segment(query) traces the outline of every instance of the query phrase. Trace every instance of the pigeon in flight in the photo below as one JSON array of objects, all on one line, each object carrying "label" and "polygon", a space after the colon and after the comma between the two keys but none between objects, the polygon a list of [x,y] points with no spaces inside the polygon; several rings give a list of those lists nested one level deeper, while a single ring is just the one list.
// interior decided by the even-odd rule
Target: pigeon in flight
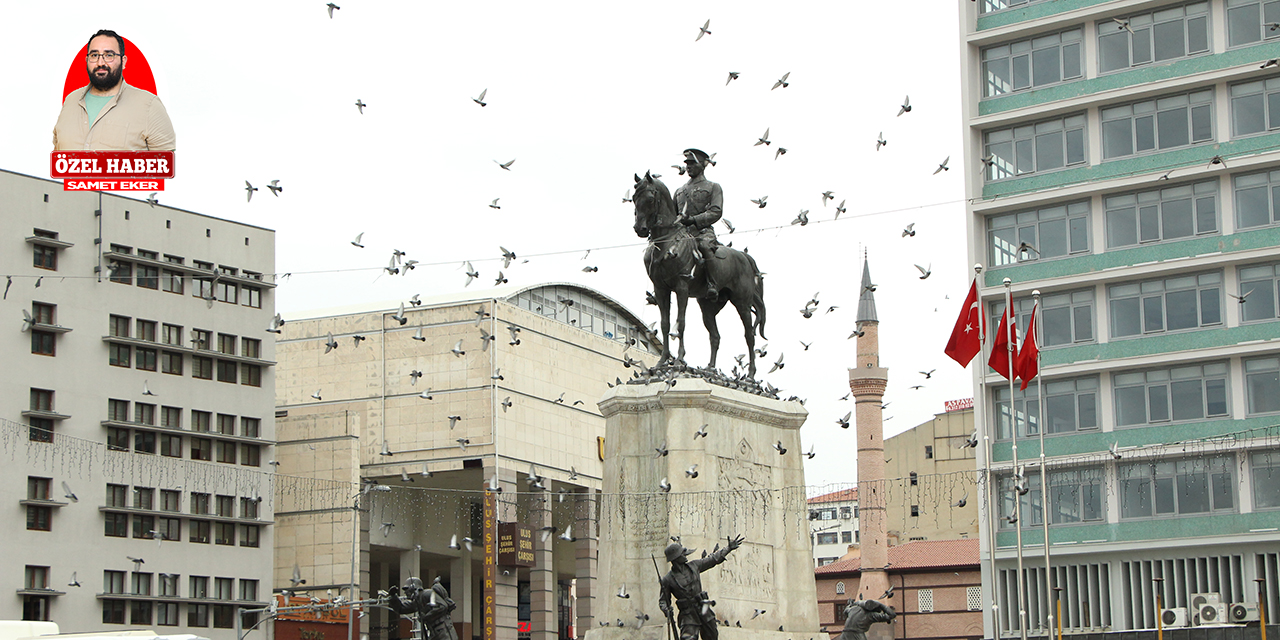
[{"label": "pigeon in flight", "polygon": [[508,283],[509,281],[504,275],[502,271],[499,271],[497,278],[495,280],[495,285],[493,286],[498,286],[505,283]]},{"label": "pigeon in flight", "polygon": [[799,341],[803,348],[803,351],[808,351],[809,349],[812,345],[812,343],[806,343],[803,341]]},{"label": "pigeon in flight", "polygon": [[488,106],[484,100],[487,93],[487,88],[481,92],[477,98],[473,98],[471,99],[482,107]]},{"label": "pigeon in flight", "polygon": [[398,322],[400,326],[404,326],[407,322],[407,318],[404,314],[404,303],[400,302],[398,313],[390,316],[392,320],[394,320]]},{"label": "pigeon in flight", "polygon": [[511,261],[517,259],[517,255],[513,252],[508,250],[501,246],[500,245],[500,249],[502,253],[503,264],[503,268],[509,268]]},{"label": "pigeon in flight", "polygon": [[921,274],[919,277],[919,279],[923,280],[928,278],[931,274],[931,263],[928,268],[922,267],[916,263],[915,267],[919,270]]},{"label": "pigeon in flight", "polygon": [[784,155],[787,153],[787,149],[782,147],[779,147],[776,152],[775,155],[775,160],[782,155]]},{"label": "pigeon in flight", "polygon": [[762,144],[766,145],[770,145],[772,143],[769,139],[770,128],[767,128],[763,135],[759,137],[757,141],[753,146],[758,146]]},{"label": "pigeon in flight", "polygon": [[836,423],[842,428],[847,430],[850,426],[850,421],[852,414],[851,410],[843,417],[837,420]]},{"label": "pigeon in flight", "polygon": [[960,508],[964,508],[967,503],[967,493],[955,502],[950,505],[953,507]]},{"label": "pigeon in flight", "polygon": [[326,5],[330,19],[334,18],[333,17],[333,12],[335,9],[340,10],[340,7],[333,3],[327,3]]},{"label": "pigeon in flight", "polygon": [[1109,445],[1109,451],[1113,458],[1118,460],[1122,457],[1118,450],[1118,442],[1114,442]]},{"label": "pigeon in flight", "polygon": [[846,209],[845,206],[846,200],[842,200],[842,201],[836,208],[836,214],[834,219],[838,219],[841,214],[846,213]]},{"label": "pigeon in flight", "polygon": [[71,489],[66,481],[62,481],[61,485],[64,492],[64,497],[73,502],[78,502],[78,498]]},{"label": "pigeon in flight", "polygon": [[694,464],[685,471],[687,476],[691,479],[696,479],[699,475],[697,471],[698,464]]},{"label": "pigeon in flight", "polygon": [[766,612],[766,611],[767,610],[755,608],[753,612],[751,619],[754,619],[758,617]]},{"label": "pigeon in flight", "polygon": [[459,357],[464,356],[466,352],[462,348],[462,344],[463,340],[459,339],[451,351],[455,356]]},{"label": "pigeon in flight", "polygon": [[789,86],[788,77],[789,79],[789,72],[786,72],[777,80],[771,89],[772,90],[782,87],[785,88]]},{"label": "pigeon in flight", "polygon": [[882,146],[887,146],[887,141],[884,139],[883,132],[880,132],[877,139],[876,145],[876,149],[878,152]]},{"label": "pigeon in flight", "polygon": [[428,387],[422,391],[419,395],[420,398],[426,400],[431,400],[434,398],[431,394],[431,389]]},{"label": "pigeon in flight", "polygon": [[362,241],[363,232],[360,232],[351,243],[354,246],[358,248],[364,248]]},{"label": "pigeon in flight", "polygon": [[726,218],[721,218],[720,222],[721,221],[725,226],[728,230],[730,234],[734,233],[736,229],[732,223]]},{"label": "pigeon in flight", "polygon": [[423,334],[423,327],[419,326],[414,336],[410,337],[414,340],[424,342],[427,340]]},{"label": "pigeon in flight", "polygon": [[518,333],[522,330],[518,327],[508,325],[507,328],[510,334],[511,338],[509,345],[516,346],[520,344],[520,340],[518,338]]},{"label": "pigeon in flight", "polygon": [[1239,304],[1243,304],[1246,302],[1246,298],[1253,292],[1253,288],[1241,295],[1237,295],[1228,293],[1229,297],[1236,299]]},{"label": "pigeon in flight", "polygon": [[292,586],[295,587],[306,584],[306,580],[302,579],[299,565],[295,563],[290,580]]},{"label": "pigeon in flight", "polygon": [[322,399],[320,390],[318,390],[313,394],[310,396],[317,401],[321,401]]},{"label": "pigeon in flight", "polygon": [[699,437],[706,437],[707,435],[708,424],[704,424],[694,433],[694,441]]},{"label": "pigeon in flight", "polygon": [[754,199],[750,201],[758,206],[758,208],[765,208],[767,205],[767,200],[768,196],[766,195],[759,198],[760,199]]},{"label": "pigeon in flight", "polygon": [[455,441],[458,442],[462,451],[465,452],[468,444],[470,444],[470,440],[466,438],[459,438]]},{"label": "pigeon in flight", "polygon": [[501,205],[498,205],[498,200],[499,202],[500,198],[494,198],[489,206],[489,207],[495,209],[501,209]]},{"label": "pigeon in flight", "polygon": [[278,186],[279,180],[271,180],[267,186],[269,190],[274,196],[278,197],[279,193],[283,191],[283,187]]},{"label": "pigeon in flight", "polygon": [[1136,35],[1132,29],[1128,20],[1121,20],[1117,18],[1113,18],[1113,22],[1118,25],[1117,30],[1125,30],[1132,34]]},{"label": "pigeon in flight", "polygon": [[947,165],[949,161],[949,155],[938,166],[933,173],[933,176],[943,171],[949,171],[949,167]]},{"label": "pigeon in flight", "polygon": [[335,339],[333,337],[332,333],[327,333],[327,340],[325,344],[325,355],[339,346]]},{"label": "pigeon in flight", "polygon": [[910,105],[909,96],[905,96],[903,102],[900,106],[900,110],[897,115],[899,117],[905,113],[908,113],[912,111],[912,106]]},{"label": "pigeon in flight", "polygon": [[1215,165],[1220,165],[1225,168],[1227,165],[1224,158],[1220,155],[1216,155],[1209,161],[1209,168]]},{"label": "pigeon in flight", "polygon": [[411,386],[416,386],[417,380],[424,374],[418,370],[412,370],[409,375],[411,379]]},{"label": "pigeon in flight", "polygon": [[618,598],[627,599],[631,597],[627,590],[624,582],[620,587],[618,593],[616,594]]},{"label": "pigeon in flight", "polygon": [[511,400],[511,396],[507,396],[502,403],[500,403],[503,409],[504,413],[508,412],[507,411],[513,404]]},{"label": "pigeon in flight", "polygon": [[890,587],[877,599],[888,599],[893,597],[894,587],[893,585],[888,586]]},{"label": "pigeon in flight", "polygon": [[931,379],[932,374],[937,371],[935,370],[937,369],[933,369],[927,372],[923,371],[918,372],[920,373],[920,374],[925,376],[926,379]]},{"label": "pigeon in flight", "polygon": [[973,432],[962,444],[957,447],[958,449],[969,448],[976,448],[979,440],[978,431],[975,429]]},{"label": "pigeon in flight", "polygon": [[782,444],[780,440],[773,445],[773,448],[778,451],[779,455],[785,455],[787,450]]},{"label": "pigeon in flight", "polygon": [[251,201],[253,193],[254,192],[258,191],[258,188],[254,187],[246,180],[245,182],[246,186],[247,198],[247,202]]},{"label": "pigeon in flight", "polygon": [[656,454],[654,459],[666,456],[669,454],[667,444],[664,440],[660,446],[655,448]]},{"label": "pigeon in flight", "polygon": [[1276,66],[1280,66],[1280,58],[1276,58],[1265,61],[1260,67],[1262,69],[1266,69],[1270,67]]},{"label": "pigeon in flight", "polygon": [[777,361],[773,365],[769,372],[770,373],[783,369],[785,365],[783,361],[784,354],[780,353]]},{"label": "pigeon in flight", "polygon": [[731,71],[728,75],[728,79],[726,81],[726,86],[733,80],[737,80],[739,76],[739,72],[735,72]]},{"label": "pigeon in flight", "polygon": [[[902,237],[913,237],[916,235],[916,231],[914,229],[914,223],[909,223],[904,229],[902,233]],[[874,291],[874,289],[871,290]]]},{"label": "pigeon in flight", "polygon": [[[144,379],[144,387],[142,395],[147,396],[156,396],[156,394],[149,389],[148,381]],[[1243,302],[1243,299],[1240,300]]]},{"label": "pigeon in flight", "polygon": [[495,160],[493,161],[497,164],[504,170],[510,171],[510,166],[515,162],[514,158],[506,163],[501,163]]},{"label": "pigeon in flight", "polygon": [[709,29],[710,20],[708,19],[703,26],[699,28],[699,35],[695,38],[695,42],[700,40],[704,35],[709,35],[712,33]]},{"label": "pigeon in flight", "polygon": [[668,494],[671,490],[671,486],[667,478],[663,477],[659,484],[659,489],[663,492]]},{"label": "pigeon in flight", "polygon": [[829,190],[822,193],[823,203],[824,208],[828,201],[834,199],[833,192]]},{"label": "pigeon in flight", "polygon": [[791,225],[799,224],[801,226],[806,226],[808,223],[808,210],[801,210],[797,217],[791,222]]},{"label": "pigeon in flight", "polygon": [[355,106],[357,106],[360,113],[361,114],[363,114],[363,108],[367,106],[367,104],[363,103],[361,99],[357,99]]},{"label": "pigeon in flight", "polygon": [[71,579],[67,586],[78,587],[82,587],[81,583],[77,580],[77,572],[73,571]]},{"label": "pigeon in flight", "polygon": [[474,269],[469,261],[464,263],[464,267],[467,278],[466,282],[463,286],[468,286],[473,280],[479,277],[479,273]]},{"label": "pigeon in flight", "polygon": [[157,196],[158,192],[152,192],[146,199],[150,206],[154,207],[158,202]]}]

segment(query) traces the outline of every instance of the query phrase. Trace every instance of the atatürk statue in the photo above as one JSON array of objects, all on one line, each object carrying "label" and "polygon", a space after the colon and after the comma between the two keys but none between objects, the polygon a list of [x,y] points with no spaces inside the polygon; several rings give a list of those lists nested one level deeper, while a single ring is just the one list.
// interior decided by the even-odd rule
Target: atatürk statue
[{"label": "atat\u00fcrk statue", "polygon": [[667,618],[671,620],[671,607],[670,600],[673,596],[679,609],[678,624],[679,640],[718,640],[718,631],[716,618],[712,607],[714,603],[701,588],[700,573],[722,563],[730,553],[741,545],[744,539],[740,536],[729,541],[728,546],[699,559],[689,560],[685,557],[695,550],[685,548],[677,541],[665,547],[664,555],[671,564],[671,570],[660,578],[660,589],[659,607]]},{"label": "atat\u00fcrk statue", "polygon": [[847,618],[842,633],[837,640],[867,640],[866,633],[875,622],[886,622],[891,623],[896,617],[896,612],[890,607],[874,600],[865,600],[855,601],[851,599],[846,606],[845,611]]},{"label": "atat\u00fcrk statue", "polygon": [[459,640],[450,613],[457,607],[437,577],[430,590],[424,589],[422,581],[417,577],[407,579],[403,588],[404,597],[399,596],[400,591],[394,584],[389,591],[390,596],[388,604],[391,609],[401,615],[416,614],[417,618],[426,640]]}]

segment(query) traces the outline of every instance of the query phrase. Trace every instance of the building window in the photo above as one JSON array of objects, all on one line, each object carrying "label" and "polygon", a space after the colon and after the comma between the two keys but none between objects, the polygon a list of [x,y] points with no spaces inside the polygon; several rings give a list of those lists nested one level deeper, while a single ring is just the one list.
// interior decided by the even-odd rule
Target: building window
[{"label": "building window", "polygon": [[[211,276],[192,276],[193,288],[193,296],[209,300],[214,299],[214,283]],[[195,260],[195,266],[204,270],[206,264]],[[207,268],[211,269],[213,265],[208,265]]]},{"label": "building window", "polygon": [[917,590],[917,610],[921,613],[929,613],[933,611],[933,592],[931,588],[921,588]]},{"label": "building window", "polygon": [[130,337],[132,319],[124,316],[111,315],[109,318],[109,335],[115,337]]},{"label": "building window", "polygon": [[1111,321],[1111,336],[1122,337],[1191,329],[1222,324],[1221,301],[1221,272],[1208,273],[1109,286],[1108,291]]},{"label": "building window", "polygon": [[231,518],[235,517],[235,496],[219,495],[216,498],[217,516]]},{"label": "building window", "polygon": [[108,484],[106,494],[106,506],[111,507],[128,507],[127,497],[128,489],[127,485]]},{"label": "building window", "polygon": [[837,512],[835,508],[826,508],[818,510],[818,519],[823,520],[832,520],[836,519],[836,514]]},{"label": "building window", "polygon": [[1231,85],[1230,90],[1231,116],[1233,137],[1245,136],[1280,128],[1280,76],[1269,79]]},{"label": "building window", "polygon": [[156,454],[156,433],[142,430],[136,430],[134,433],[134,452],[139,453]]},{"label": "building window", "polygon": [[261,437],[260,430],[260,420],[256,418],[242,417],[241,420],[241,425],[242,435],[246,437],[257,438]]},{"label": "building window", "polygon": [[178,583],[180,576],[176,574],[161,573],[159,581],[159,595],[169,597],[178,597]]},{"label": "building window", "polygon": [[228,629],[233,628],[234,622],[234,616],[235,607],[232,605],[213,605],[213,627]]},{"label": "building window", "polygon": [[217,459],[218,462],[223,463],[236,464],[236,455],[237,443],[233,442],[218,440],[215,444]]},{"label": "building window", "polygon": [[131,357],[132,349],[130,345],[123,345],[113,343],[109,345],[109,364],[114,366],[131,367]]},{"label": "building window", "polygon": [[237,363],[232,361],[218,360],[217,363],[218,381],[222,382],[237,383]]},{"label": "building window", "polygon": [[819,557],[817,563],[819,567],[834,563],[840,558],[837,557]]},{"label": "building window", "polygon": [[53,420],[45,418],[28,417],[29,429],[29,440],[36,442],[53,442],[54,426]]},{"label": "building window", "polygon": [[246,444],[241,444],[241,459],[240,463],[245,466],[249,466],[256,467],[260,466],[260,448],[258,445]]},{"label": "building window", "polygon": [[182,409],[177,407],[163,406],[161,409],[161,419],[160,426],[175,429],[180,429],[182,421],[181,419],[182,413]]},{"label": "building window", "polygon": [[192,374],[193,378],[202,379],[213,379],[213,359],[205,357],[193,356],[192,361]]},{"label": "building window", "polygon": [[139,264],[138,267],[137,286],[154,290],[159,288],[160,278],[159,269],[154,266]]},{"label": "building window", "polygon": [[167,269],[162,271],[161,283],[164,291],[179,294],[184,293],[184,279],[181,272],[173,271]]},{"label": "building window", "polygon": [[[918,486],[918,474],[913,471],[909,473],[909,482],[910,486]],[[932,446],[926,446],[926,459],[932,458]]]},{"label": "building window", "polygon": [[837,583],[835,586],[835,595],[845,595],[845,585],[842,581]]},{"label": "building window", "polygon": [[257,339],[243,338],[241,342],[242,344],[242,351],[241,355],[248,358],[261,358],[261,341]]},{"label": "building window", "polygon": [[1070,116],[988,132],[984,133],[985,155],[990,157],[986,170],[986,180],[991,181],[1057,169],[1086,162],[1084,129],[1086,120],[1084,113]]},{"label": "building window", "polygon": [[250,579],[240,579],[240,593],[239,600],[251,602],[257,601],[259,581]]},{"label": "building window", "polygon": [[1215,233],[1219,230],[1217,218],[1217,180],[1105,198],[1108,249]]},{"label": "building window", "polygon": [[27,530],[40,531],[50,531],[51,527],[52,511],[51,507],[46,506],[26,505],[27,526]]},{"label": "building window", "polygon": [[210,543],[211,533],[211,522],[202,520],[189,520],[189,541],[195,543],[201,543],[206,544]]},{"label": "building window", "polygon": [[31,388],[29,393],[30,411],[52,412],[53,406],[54,392],[49,390]]},{"label": "building window", "polygon": [[245,364],[240,364],[241,376],[241,384],[248,386],[261,387],[261,368],[259,365]]},{"label": "building window", "polygon": [[157,322],[139,319],[136,322],[136,338],[140,340],[156,342],[156,332]]},{"label": "building window", "polygon": [[[848,604],[841,602],[837,602],[833,604],[834,614],[834,619],[836,624],[842,624],[847,621],[848,608],[847,610]],[[823,559],[819,559],[818,566],[822,566],[830,563],[822,563]]]},{"label": "building window", "polygon": [[260,541],[259,542],[260,528],[258,525],[241,525],[241,537],[240,546],[256,548],[259,547]]},{"label": "building window", "polygon": [[1233,456],[1218,456],[1169,461],[1143,462],[1121,465],[1119,469],[1121,518],[1142,518],[1205,513],[1234,510],[1236,485],[1233,479]]},{"label": "building window", "polygon": [[195,515],[210,515],[210,494],[206,493],[199,493],[193,492],[191,495],[191,513]]},{"label": "building window", "polygon": [[103,592],[107,594],[125,594],[125,571],[106,570],[104,573],[104,585]]},{"label": "building window", "polygon": [[161,369],[163,373],[177,375],[183,375],[184,363],[183,353],[167,351],[161,351]]},{"label": "building window", "polygon": [[51,479],[31,476],[28,476],[27,500],[49,500],[51,495]]},{"label": "building window", "polygon": [[[1098,426],[1097,411],[1098,377],[1086,377],[1068,380],[1053,380],[1044,384],[1047,426],[1046,434],[1070,433],[1080,431],[1096,430]],[[1019,437],[1039,435],[1041,413],[1038,404],[1038,391],[1030,385],[1026,391],[1014,388],[1014,408]],[[994,390],[998,439],[1011,439],[1008,387],[1003,385]]]},{"label": "building window", "polygon": [[1280,507],[1280,451],[1253,452],[1250,456],[1253,484],[1254,507],[1258,509],[1268,509]]},{"label": "building window", "polygon": [[1043,2],[1047,0],[980,0],[978,3],[980,12],[984,14],[1014,7],[1019,7],[1034,3]]},{"label": "building window", "polygon": [[1241,305],[1241,316],[1242,322],[1273,320],[1277,317],[1276,301],[1280,283],[1280,264],[1272,264],[1252,267],[1244,267],[1239,270],[1239,292],[1243,299]]},{"label": "building window", "polygon": [[191,459],[195,460],[212,461],[213,444],[212,440],[203,438],[191,438]]},{"label": "building window", "polygon": [[1280,358],[1273,357],[1245,360],[1244,365],[1246,384],[1246,391],[1249,415],[1262,414],[1280,412]]},{"label": "building window", "polygon": [[209,605],[205,604],[192,604],[187,604],[188,617],[187,626],[192,627],[208,627]]},{"label": "building window", "polygon": [[193,410],[191,413],[192,421],[192,430],[198,432],[207,433],[211,431],[212,417],[212,413],[209,412]]},{"label": "building window", "polygon": [[172,518],[160,517],[159,522],[158,532],[160,540],[181,541],[181,520],[177,518]]},{"label": "building window", "polygon": [[108,429],[107,444],[108,450],[123,451],[129,451],[129,430],[121,428],[112,427]]},{"label": "building window", "polygon": [[839,508],[840,519],[850,519],[852,516],[853,508],[849,506],[843,506]]},{"label": "building window", "polygon": [[161,490],[160,510],[171,512],[180,512],[180,506],[181,492],[177,490]]},{"label": "building window", "polygon": [[190,576],[190,587],[188,597],[193,598],[206,599],[209,597],[208,586],[208,577],[202,576]]},{"label": "building window", "polygon": [[54,356],[56,355],[56,335],[50,332],[35,330],[31,330],[31,354]]},{"label": "building window", "polygon": [[245,306],[255,308],[261,308],[261,288],[246,286],[242,288],[242,304]]},{"label": "building window", "polygon": [[[1041,329],[1040,339],[1044,347],[1052,347],[1094,341],[1094,333],[1092,328],[1094,297],[1094,290],[1087,290],[1048,295],[1042,298],[1038,321]],[[1028,324],[1033,300],[1024,299],[1014,301],[1015,310],[1018,315],[1018,325],[1023,328]]]},{"label": "building window", "polygon": [[[1085,201],[1013,214],[991,216],[987,222],[992,264],[998,266],[1085,253],[1089,252],[1089,203]],[[1024,244],[1030,246],[1029,250],[1021,249]]]},{"label": "building window", "polygon": [[924,453],[926,459],[933,459],[933,448],[931,445],[927,445],[923,448],[925,449]]},{"label": "building window", "polygon": [[212,342],[213,335],[211,331],[207,330],[192,329],[192,348],[202,350],[212,350],[213,347]]},{"label": "building window", "polygon": [[133,582],[133,589],[131,593],[134,595],[142,595],[147,596],[151,595],[151,589],[153,574],[140,572],[135,572],[132,574]]},{"label": "building window", "polygon": [[135,403],[135,422],[140,424],[151,425],[155,425],[155,412],[156,406],[152,404],[142,403]]},{"label": "building window", "polygon": [[104,535],[111,537],[127,537],[129,519],[127,514],[115,513],[107,513],[106,515]]},{"label": "building window", "polygon": [[125,614],[127,601],[121,600],[102,600],[102,622],[105,624],[126,624],[125,619]]},{"label": "building window", "polygon": [[1127,23],[1127,28],[1110,19],[1097,23],[1100,73],[1105,73],[1131,67],[1166,61],[1209,52],[1208,27],[1208,2],[1200,2],[1184,6],[1161,9],[1152,13],[1146,13],[1119,18]]},{"label": "building window", "polygon": [[113,259],[108,260],[109,278],[111,282],[129,285],[133,283],[132,278],[133,265],[131,262]]},{"label": "building window", "polygon": [[240,517],[243,519],[257,519],[259,512],[259,503],[256,499],[247,497],[240,497]]},{"label": "building window", "polygon": [[27,565],[25,568],[25,575],[24,588],[31,590],[43,590],[49,588],[48,581],[49,566],[39,566]]},{"label": "building window", "polygon": [[[999,478],[998,486],[1000,493],[998,506],[999,530],[1013,529],[1015,525],[1027,528],[1041,526],[1043,519],[1042,499],[1040,477],[1038,473],[1033,473],[1020,480],[1027,492],[1020,497],[1014,487],[1019,484],[1018,478],[1008,475]],[[1011,524],[1010,520],[1015,514],[1014,498],[1019,499],[1020,519]]]},{"label": "building window", "polygon": [[57,267],[57,248],[40,245],[33,245],[33,266],[39,268],[56,271]]},{"label": "building window", "polygon": [[1045,86],[1082,77],[1082,29],[1076,28],[1069,30],[988,48],[982,51],[984,87],[984,97],[988,97]]},{"label": "building window", "polygon": [[108,420],[116,422],[129,422],[129,401],[114,399],[109,399],[109,411]]},{"label": "building window", "polygon": [[840,531],[842,545],[843,544],[850,544],[853,542],[852,531]]},{"label": "building window", "polygon": [[817,534],[817,545],[838,544],[838,532],[825,532]]},{"label": "building window", "polygon": [[160,441],[160,454],[169,457],[181,458],[183,456],[182,437],[166,434],[161,434]]},{"label": "building window", "polygon": [[1158,150],[1166,150],[1213,140],[1213,89],[1193,92],[1101,109],[1103,159],[1108,160]]},{"label": "building window", "polygon": [[966,609],[969,611],[979,611],[982,609],[981,586],[971,586],[966,588]]},{"label": "building window", "polygon": [[218,433],[226,435],[235,435],[235,428],[236,416],[227,414],[218,414],[217,419]]},{"label": "building window", "polygon": [[154,349],[139,347],[136,352],[136,368],[140,370],[152,371],[156,371],[157,363],[157,351]]},{"label": "building window", "polygon": [[1105,519],[1102,500],[1104,489],[1104,475],[1101,467],[1050,472],[1049,476],[1050,524],[1066,524],[1083,522],[1100,521]]},{"label": "building window", "polygon": [[218,351],[225,354],[234,355],[236,354],[237,336],[225,334],[218,334]]},{"label": "building window", "polygon": [[1116,423],[1119,427],[1203,419],[1207,417],[1223,417],[1229,414],[1227,381],[1228,365],[1224,362],[1131,373],[1117,373],[1113,375]]},{"label": "building window", "polygon": [[1242,229],[1271,225],[1280,222],[1280,170],[1238,176],[1234,177],[1235,193],[1235,207],[1237,211],[1237,226]]},{"label": "building window", "polygon": [[1261,2],[1257,0],[1227,0],[1227,26],[1229,47],[1244,45],[1280,37],[1280,30],[1271,29],[1269,25],[1280,22],[1280,4],[1274,1]]},{"label": "building window", "polygon": [[180,325],[164,324],[161,331],[162,342],[167,345],[176,346],[180,347],[184,345],[182,334],[183,329]]},{"label": "building window", "polygon": [[215,525],[215,536],[214,543],[220,545],[235,545],[235,529],[236,525],[234,523],[218,522]]},{"label": "building window", "polygon": [[178,604],[174,603],[156,603],[156,609],[157,615],[156,620],[156,624],[160,626],[178,626],[179,622],[178,611]]},{"label": "building window", "polygon": [[238,287],[235,283],[218,280],[215,285],[216,299],[222,302],[233,304],[238,303]]}]

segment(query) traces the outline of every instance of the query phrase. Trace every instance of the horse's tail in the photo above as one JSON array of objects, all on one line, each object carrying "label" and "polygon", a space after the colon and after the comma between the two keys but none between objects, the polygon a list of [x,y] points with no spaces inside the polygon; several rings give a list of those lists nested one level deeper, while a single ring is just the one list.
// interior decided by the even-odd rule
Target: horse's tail
[{"label": "horse's tail", "polygon": [[754,278],[755,282],[754,293],[752,300],[752,309],[756,317],[755,328],[761,337],[767,339],[764,333],[766,314],[765,306],[763,296],[763,276],[760,272],[753,257],[744,252],[754,272]]}]

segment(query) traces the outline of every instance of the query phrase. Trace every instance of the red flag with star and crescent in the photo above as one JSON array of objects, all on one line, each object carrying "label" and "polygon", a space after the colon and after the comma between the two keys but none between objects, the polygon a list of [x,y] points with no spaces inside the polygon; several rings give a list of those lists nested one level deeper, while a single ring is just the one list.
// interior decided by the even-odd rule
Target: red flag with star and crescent
[{"label": "red flag with star and crescent", "polygon": [[982,342],[985,338],[985,325],[981,311],[981,305],[978,300],[977,287],[975,278],[966,297],[952,333],[944,350],[945,354],[964,367],[981,351]]}]

